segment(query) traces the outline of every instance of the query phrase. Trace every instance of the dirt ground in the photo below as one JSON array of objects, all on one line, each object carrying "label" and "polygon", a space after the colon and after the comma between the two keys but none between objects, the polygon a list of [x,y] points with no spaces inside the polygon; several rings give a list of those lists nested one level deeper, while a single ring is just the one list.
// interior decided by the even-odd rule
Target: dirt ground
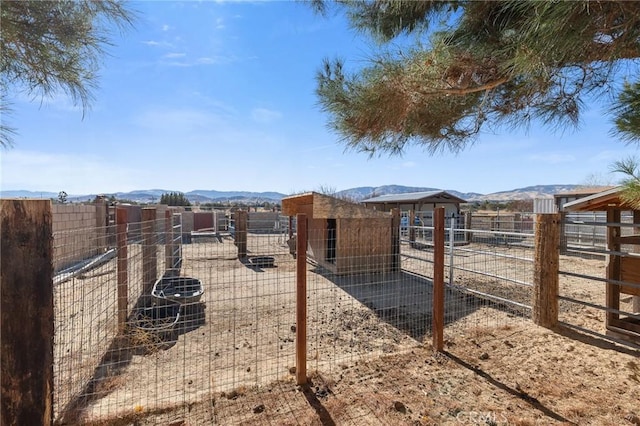
[{"label": "dirt ground", "polygon": [[101,424],[125,424],[148,425],[153,424],[190,425],[212,424],[245,425],[263,424],[284,425],[389,425],[393,424],[424,425],[462,424],[495,425],[538,425],[561,424],[590,425],[640,425],[640,364],[639,353],[568,331],[557,333],[525,323],[514,326],[469,330],[465,333],[455,333],[447,340],[445,353],[434,353],[429,344],[398,354],[383,356],[357,362],[332,375],[311,372],[307,389],[295,385],[293,376],[266,386],[216,394],[206,402],[161,412],[150,413],[143,410]]},{"label": "dirt ground", "polygon": [[[237,260],[233,243],[227,240],[184,245],[183,275],[201,278],[205,287],[201,310],[192,316],[173,341],[141,348],[128,341],[104,367],[109,370],[84,399],[81,409],[65,423],[124,425],[278,424],[355,424],[547,424],[640,425],[640,352],[564,328],[554,332],[537,327],[517,312],[493,304],[469,303],[467,295],[447,294],[446,352],[434,353],[430,346],[430,288],[428,280],[406,274],[337,279],[310,264],[308,277],[309,387],[295,386],[295,263],[284,240],[266,236],[249,240],[250,255],[273,255],[276,268],[257,268]],[[531,290],[523,285],[497,284],[495,279],[456,273],[456,283],[528,304]],[[603,284],[567,276],[561,280],[561,293],[598,303],[605,301]],[[560,319],[603,332],[604,316],[593,308],[563,303]],[[524,269],[530,254],[510,252],[514,264],[466,255],[467,265],[477,262],[474,267]],[[603,274],[603,260],[563,258],[564,269]],[[429,270],[425,252],[418,250],[403,265],[418,273]]]}]

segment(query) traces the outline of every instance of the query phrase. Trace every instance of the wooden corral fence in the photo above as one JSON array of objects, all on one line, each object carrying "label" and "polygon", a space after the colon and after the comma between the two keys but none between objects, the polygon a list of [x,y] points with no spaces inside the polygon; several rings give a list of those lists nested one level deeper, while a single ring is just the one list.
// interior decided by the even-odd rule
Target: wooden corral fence
[{"label": "wooden corral fence", "polygon": [[[48,425],[53,423],[53,299],[51,205],[49,201],[37,200],[0,200],[0,223],[2,235],[2,256],[0,289],[2,293],[1,356],[0,374],[2,395],[2,425]],[[533,321],[541,326],[553,329],[558,321],[558,266],[560,218],[558,214],[536,215],[534,296],[532,301]],[[296,217],[296,351],[296,379],[299,384],[305,384],[307,375],[307,294],[306,281],[308,237],[306,215],[300,212]],[[445,220],[443,208],[437,208],[434,215],[434,244],[432,324],[433,347],[437,350],[443,350],[444,313]],[[116,209],[116,218],[118,257],[117,265],[118,329],[121,333],[131,306],[128,275],[126,230],[127,210]],[[147,292],[158,275],[155,246],[153,221],[159,213],[152,208],[142,210],[140,234],[142,240],[143,272],[143,291]],[[173,216],[167,212],[165,245],[166,267],[171,268],[179,263]],[[247,256],[247,212],[237,211],[235,219],[235,241],[240,259]]]},{"label": "wooden corral fence", "polygon": [[[1,398],[0,407],[0,425],[51,425],[54,417],[53,349],[54,337],[54,270],[55,258],[53,246],[52,206],[50,200],[1,199],[0,204],[1,257],[0,272],[1,314],[0,377]],[[113,291],[117,293],[117,329],[120,334],[125,331],[127,319],[140,292],[148,293],[158,277],[157,262],[157,235],[154,228],[156,217],[156,208],[143,209],[141,222],[143,283],[140,290],[130,288],[129,275],[127,229],[128,221],[126,208],[116,208],[117,284]],[[180,265],[178,239],[166,237],[167,247],[165,265]],[[99,220],[106,220],[106,213]],[[105,234],[99,240],[104,242]]]}]

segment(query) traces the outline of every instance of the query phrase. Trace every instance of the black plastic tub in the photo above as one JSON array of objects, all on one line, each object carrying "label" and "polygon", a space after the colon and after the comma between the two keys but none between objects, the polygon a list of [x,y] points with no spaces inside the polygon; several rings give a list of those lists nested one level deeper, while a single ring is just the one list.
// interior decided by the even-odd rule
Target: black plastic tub
[{"label": "black plastic tub", "polygon": [[137,329],[156,336],[163,341],[170,341],[174,340],[177,325],[180,319],[180,304],[166,302],[161,304],[154,304],[150,306],[144,306],[136,309],[133,320],[133,324]]},{"label": "black plastic tub", "polygon": [[250,256],[249,261],[253,266],[263,268],[269,268],[274,267],[275,262],[275,258],[271,256],[254,256],[256,257],[251,257]]},{"label": "black plastic tub", "polygon": [[188,277],[167,277],[165,276],[155,282],[152,291],[152,296],[158,299],[173,301],[182,304],[191,304],[198,303],[203,295],[204,291],[201,281],[197,279]]}]

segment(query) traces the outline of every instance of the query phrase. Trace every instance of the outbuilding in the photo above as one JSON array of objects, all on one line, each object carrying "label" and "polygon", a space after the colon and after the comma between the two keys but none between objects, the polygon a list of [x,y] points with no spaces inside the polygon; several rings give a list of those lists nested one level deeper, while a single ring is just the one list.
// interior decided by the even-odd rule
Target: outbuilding
[{"label": "outbuilding", "polygon": [[[621,195],[624,187],[616,187],[611,189],[604,191],[564,204],[563,211],[576,212],[593,211],[606,211],[608,261],[606,272],[606,306],[608,310],[606,314],[606,333],[629,340],[637,344],[640,343],[640,310],[640,233],[640,211],[634,209],[625,202]],[[631,211],[633,215],[633,224],[638,226],[621,227],[621,215],[622,211]],[[632,296],[632,306],[628,309],[621,309],[621,296]],[[631,315],[624,314],[624,310],[632,310]]]},{"label": "outbuilding", "polygon": [[402,212],[414,211],[413,212],[432,215],[433,211],[438,207],[444,207],[446,217],[460,214],[460,204],[467,202],[463,199],[458,197],[445,191],[439,190],[434,191],[405,193],[397,194],[389,194],[370,198],[362,201],[364,205],[375,210],[387,212],[394,208],[398,208]]},{"label": "outbuilding", "polygon": [[303,212],[306,216],[308,227],[308,250],[310,257],[323,267],[336,274],[342,275],[346,274],[375,273],[395,271],[400,269],[399,213],[394,214],[388,211],[377,211],[356,203],[316,192],[311,192],[282,198],[282,213],[292,218]]}]

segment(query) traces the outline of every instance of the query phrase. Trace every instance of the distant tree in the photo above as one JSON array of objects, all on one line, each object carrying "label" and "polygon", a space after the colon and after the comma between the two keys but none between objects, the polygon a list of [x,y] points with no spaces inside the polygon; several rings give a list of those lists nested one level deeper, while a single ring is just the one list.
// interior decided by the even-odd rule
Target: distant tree
[{"label": "distant tree", "polygon": [[[132,12],[127,9],[121,0],[82,0],[32,1],[22,0],[18,1],[3,1],[0,7],[0,37],[2,48],[0,52],[0,111],[4,116],[10,109],[8,105],[8,95],[23,92],[32,97],[44,97],[61,91],[69,95],[76,104],[80,103],[85,111],[92,103],[92,91],[96,85],[100,60],[105,53],[105,47],[111,44],[110,35],[112,24],[121,30],[130,26],[134,18]],[[0,124],[0,147],[12,146],[15,129],[8,127],[5,120]]]},{"label": "distant tree", "polygon": [[506,203],[506,209],[510,211],[517,212],[533,212],[533,200],[513,200]]},{"label": "distant tree", "polygon": [[614,180],[610,176],[606,176],[600,173],[591,173],[581,182],[581,186],[589,188],[597,187],[610,186],[614,184]]},{"label": "distant tree", "polygon": [[58,202],[61,204],[66,204],[67,202],[68,194],[64,191],[60,191],[58,194]]},{"label": "distant tree", "polygon": [[[616,81],[625,76],[635,79],[640,52],[640,3],[632,1],[549,1],[527,0],[463,1],[419,1],[385,0],[337,1],[307,0],[322,14],[332,5],[344,12],[353,28],[367,35],[381,46],[377,54],[363,69],[346,67],[343,60],[325,60],[318,73],[316,90],[322,109],[328,113],[330,126],[341,136],[347,147],[370,154],[381,153],[400,154],[411,144],[423,146],[431,153],[445,149],[456,152],[465,148],[484,129],[499,126],[527,126],[534,120],[553,129],[578,125],[586,98],[617,93]],[[626,85],[622,90],[619,105],[613,111],[618,129],[631,140],[637,141],[640,134],[640,83]],[[396,45],[390,44],[399,37],[405,37]]]},{"label": "distant tree", "polygon": [[164,204],[170,206],[191,206],[190,202],[184,194],[180,192],[172,192],[168,193],[163,193],[160,199],[160,204]]}]

